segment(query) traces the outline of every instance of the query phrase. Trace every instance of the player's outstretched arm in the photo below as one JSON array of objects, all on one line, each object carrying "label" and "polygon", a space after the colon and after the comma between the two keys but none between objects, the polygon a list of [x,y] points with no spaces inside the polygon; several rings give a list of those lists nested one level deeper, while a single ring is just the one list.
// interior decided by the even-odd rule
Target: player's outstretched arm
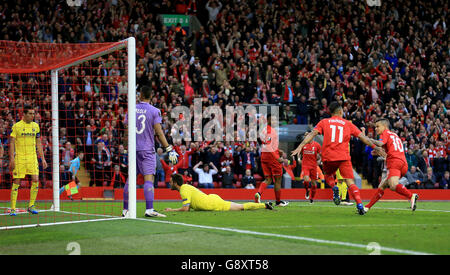
[{"label": "player's outstretched arm", "polygon": [[384,144],[382,141],[376,140],[370,138],[370,141],[376,145],[377,146],[382,147]]},{"label": "player's outstretched arm", "polygon": [[154,126],[155,133],[161,143],[161,145],[165,148],[165,152],[168,153],[168,157],[171,162],[175,164],[178,162],[178,154],[174,150],[172,145],[169,145],[169,144],[165,136],[160,123],[156,123]]},{"label": "player's outstretched arm", "polygon": [[184,205],[183,207],[175,209],[169,208],[167,208],[163,211],[172,212],[186,212],[190,210],[190,206],[188,205]]},{"label": "player's outstretched arm", "polygon": [[[362,142],[373,149],[379,157],[380,156],[385,157],[386,155],[385,151],[379,146],[377,145],[378,141],[372,142],[372,140],[362,133],[357,137],[362,141]],[[382,143],[381,141],[380,143]]]},{"label": "player's outstretched arm", "polygon": [[162,129],[162,127],[160,123],[156,123],[154,126],[155,133],[158,138],[158,139],[161,143],[161,145],[165,148],[166,148],[170,145],[169,144],[166,138]]},{"label": "player's outstretched arm", "polygon": [[316,135],[320,134],[319,133],[317,130],[313,130],[307,135],[301,143],[291,154],[291,156],[299,155],[305,145],[312,141]]}]

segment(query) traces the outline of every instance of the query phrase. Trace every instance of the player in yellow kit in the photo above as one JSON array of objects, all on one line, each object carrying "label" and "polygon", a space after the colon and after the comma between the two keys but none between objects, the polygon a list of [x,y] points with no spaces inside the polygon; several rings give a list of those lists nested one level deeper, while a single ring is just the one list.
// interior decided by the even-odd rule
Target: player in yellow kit
[{"label": "player in yellow kit", "polygon": [[36,151],[36,147],[42,161],[43,169],[47,169],[47,164],[45,160],[40,137],[40,129],[38,124],[34,122],[35,110],[31,107],[25,105],[23,119],[13,125],[12,129],[10,145],[10,151],[9,155],[10,159],[10,171],[13,171],[13,185],[11,191],[11,205],[10,216],[16,216],[16,203],[20,181],[26,177],[26,175],[31,175],[32,184],[30,190],[30,195],[28,211],[33,214],[38,214],[38,213],[34,206],[35,201],[38,193],[39,179],[39,174],[38,161]]},{"label": "player in yellow kit", "polygon": [[336,177],[337,185],[339,189],[340,203],[340,205],[350,206],[354,204],[351,202],[350,201],[347,190],[347,186],[348,185],[344,184],[344,179],[341,175],[339,169],[336,172]]},{"label": "player in yellow kit", "polygon": [[179,191],[182,199],[183,206],[177,209],[167,208],[166,207],[165,211],[188,211],[191,209],[199,211],[225,211],[248,210],[265,209],[273,210],[272,202],[260,203],[255,203],[251,202],[242,204],[238,204],[230,201],[225,201],[219,196],[215,194],[211,194],[207,195],[195,187],[191,185],[187,184],[183,184],[183,179],[182,175],[178,174],[172,174],[170,181],[171,189]]}]

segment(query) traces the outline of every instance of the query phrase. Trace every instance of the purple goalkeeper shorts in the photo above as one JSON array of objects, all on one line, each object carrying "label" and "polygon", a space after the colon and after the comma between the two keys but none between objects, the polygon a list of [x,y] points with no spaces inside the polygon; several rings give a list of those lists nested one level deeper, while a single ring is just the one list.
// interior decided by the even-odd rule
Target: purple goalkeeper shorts
[{"label": "purple goalkeeper shorts", "polygon": [[137,174],[148,175],[152,175],[156,174],[156,153],[151,151],[137,151],[136,156],[136,158]]}]

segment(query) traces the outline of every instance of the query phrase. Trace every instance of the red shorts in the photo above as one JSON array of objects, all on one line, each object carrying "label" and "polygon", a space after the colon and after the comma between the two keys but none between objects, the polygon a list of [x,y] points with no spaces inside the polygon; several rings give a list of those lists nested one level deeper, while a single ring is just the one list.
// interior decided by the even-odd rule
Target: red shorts
[{"label": "red shorts", "polygon": [[402,161],[390,161],[386,163],[387,171],[387,179],[388,179],[394,176],[402,177],[407,174],[408,168],[408,164]]},{"label": "red shorts", "polygon": [[343,179],[354,179],[353,170],[351,160],[344,160],[342,161],[325,161],[323,162],[323,166],[324,174],[327,175],[332,175],[334,176],[338,168]]},{"label": "red shorts", "polygon": [[312,180],[316,180],[318,179],[317,174],[317,167],[318,166],[314,167],[303,166],[302,169],[301,174],[301,178],[305,177],[303,176],[307,176]]},{"label": "red shorts", "polygon": [[282,164],[277,161],[269,160],[261,160],[261,164],[264,176],[265,177],[278,177],[282,175],[283,173],[283,171]]}]

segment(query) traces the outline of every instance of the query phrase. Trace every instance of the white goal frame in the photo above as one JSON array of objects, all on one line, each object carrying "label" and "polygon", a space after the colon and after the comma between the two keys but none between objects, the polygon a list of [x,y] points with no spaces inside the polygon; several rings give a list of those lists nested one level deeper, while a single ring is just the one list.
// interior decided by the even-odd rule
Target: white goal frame
[{"label": "white goal frame", "polygon": [[59,119],[58,76],[58,71],[64,69],[77,65],[84,62],[107,54],[121,49],[127,46],[127,67],[128,73],[127,77],[128,85],[128,138],[128,179],[129,207],[128,212],[125,218],[136,219],[136,130],[136,44],[134,36],[124,40],[120,44],[109,49],[86,57],[64,66],[51,71],[52,123],[52,161],[53,203],[52,211],[61,211],[60,206],[60,202],[59,185],[60,181],[59,172],[59,164],[60,160],[59,153]]}]

